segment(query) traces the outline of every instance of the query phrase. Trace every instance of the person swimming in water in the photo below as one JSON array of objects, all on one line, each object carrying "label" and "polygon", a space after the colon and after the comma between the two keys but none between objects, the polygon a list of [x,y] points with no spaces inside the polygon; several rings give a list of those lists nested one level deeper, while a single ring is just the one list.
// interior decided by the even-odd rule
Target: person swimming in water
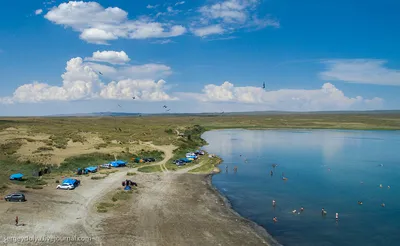
[{"label": "person swimming in water", "polygon": [[274,223],[278,222],[278,221],[277,217],[274,217],[273,220]]},{"label": "person swimming in water", "polygon": [[275,207],[276,203],[276,201],[274,200],[272,200],[272,206]]},{"label": "person swimming in water", "polygon": [[302,206],[300,209],[300,212],[303,212],[304,210],[304,208]]},{"label": "person swimming in water", "polygon": [[322,208],[321,213],[322,216],[325,216],[327,213],[324,208]]},{"label": "person swimming in water", "polygon": [[381,206],[384,207],[385,207],[385,203],[382,203]]},{"label": "person swimming in water", "polygon": [[272,177],[273,175],[273,171],[271,169],[270,174]]},{"label": "person swimming in water", "polygon": [[339,219],[339,214],[337,212],[335,216],[337,222]]},{"label": "person swimming in water", "polygon": [[358,204],[361,205],[364,203],[362,201],[358,201]]}]

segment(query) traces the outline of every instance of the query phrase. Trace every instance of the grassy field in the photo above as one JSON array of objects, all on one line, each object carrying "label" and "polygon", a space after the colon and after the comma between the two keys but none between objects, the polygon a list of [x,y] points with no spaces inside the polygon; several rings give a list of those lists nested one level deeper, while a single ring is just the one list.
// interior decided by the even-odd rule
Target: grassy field
[{"label": "grassy field", "polygon": [[[156,145],[167,145],[172,144],[178,147],[174,152],[174,159],[183,157],[186,152],[195,150],[206,143],[200,137],[202,133],[208,130],[229,128],[266,129],[284,128],[291,129],[348,129],[371,130],[400,130],[400,114],[365,114],[361,113],[347,114],[300,114],[278,115],[260,115],[180,116],[114,117],[85,117],[47,118],[0,118],[0,188],[8,182],[8,176],[15,172],[21,172],[27,175],[28,179],[24,185],[35,186],[40,182],[30,175],[32,171],[36,171],[43,167],[43,163],[35,161],[21,161],[18,157],[21,146],[41,141],[41,145],[37,146],[33,151],[37,155],[46,155],[53,150],[60,154],[69,144],[89,144],[85,134],[95,134],[101,141],[91,143],[96,151],[76,156],[70,156],[64,159],[61,164],[53,168],[52,172],[71,172],[80,167],[85,167],[89,165],[99,165],[114,159],[114,155],[106,154],[103,149],[114,148],[127,148],[117,153],[117,158],[129,160],[134,157],[154,157],[162,160],[162,152],[150,152],[144,149],[132,151],[127,146],[133,142],[151,142]],[[23,136],[15,133],[10,140],[4,132],[19,129],[24,132]],[[201,172],[210,170],[213,164],[211,163],[196,170]],[[173,170],[178,168],[169,161],[166,168]],[[146,171],[155,167],[146,167],[140,171]],[[79,145],[75,149],[84,148]],[[44,139],[38,140],[38,135]]]}]

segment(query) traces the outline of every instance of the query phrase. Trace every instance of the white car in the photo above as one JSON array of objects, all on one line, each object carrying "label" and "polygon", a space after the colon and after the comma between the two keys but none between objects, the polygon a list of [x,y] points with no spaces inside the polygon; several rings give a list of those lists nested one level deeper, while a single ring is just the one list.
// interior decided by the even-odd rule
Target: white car
[{"label": "white car", "polygon": [[57,186],[57,190],[58,189],[70,190],[75,188],[74,186],[70,184],[64,183],[65,184],[61,184]]}]

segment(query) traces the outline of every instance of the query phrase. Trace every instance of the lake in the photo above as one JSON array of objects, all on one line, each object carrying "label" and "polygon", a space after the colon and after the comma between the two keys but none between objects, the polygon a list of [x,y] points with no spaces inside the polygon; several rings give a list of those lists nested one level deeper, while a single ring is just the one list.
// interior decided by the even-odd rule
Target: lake
[{"label": "lake", "polygon": [[[302,245],[334,246],[359,245],[372,245],[387,246],[400,244],[400,178],[400,131],[356,131],[334,130],[217,130],[204,133],[203,137],[209,144],[204,149],[223,158],[224,162],[220,165],[221,173],[213,176],[213,185],[230,200],[233,208],[240,214],[264,227],[280,243],[287,246]],[[298,212],[302,206],[305,210],[301,213],[291,213],[295,208]],[[327,212],[326,216],[320,215],[323,207]],[[273,224],[272,217],[278,217],[278,222]],[[335,213],[339,213],[339,221],[335,220]],[[272,200],[276,200],[276,206],[272,207]],[[235,174],[233,170],[234,165],[238,168]],[[275,168],[271,167],[274,163],[279,165]],[[282,180],[282,173],[288,180]],[[225,172],[226,164],[229,170]],[[357,202],[362,201],[362,206]],[[270,175],[272,169],[274,174]],[[385,207],[380,206],[384,203]]]}]

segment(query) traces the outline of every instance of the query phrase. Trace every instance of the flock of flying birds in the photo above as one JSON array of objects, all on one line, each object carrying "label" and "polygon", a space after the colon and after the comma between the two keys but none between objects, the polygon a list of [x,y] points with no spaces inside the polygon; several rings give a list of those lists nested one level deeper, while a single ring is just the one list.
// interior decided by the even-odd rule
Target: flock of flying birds
[{"label": "flock of flying birds", "polygon": [[[163,108],[165,112],[166,113],[171,111],[171,107],[170,109],[167,105],[163,105]],[[122,131],[121,128],[118,128],[115,123],[115,129],[119,131]],[[99,71],[94,71],[97,73],[102,76],[103,76],[103,73]],[[262,88],[265,89],[266,87],[265,88],[265,83],[263,83]],[[119,104],[117,104],[119,108],[121,108],[123,107]],[[134,100],[137,98],[134,96],[131,98]],[[224,111],[223,111],[219,114],[224,114]],[[140,114],[137,116],[141,117],[142,115]],[[115,118],[115,122],[116,122],[116,119],[114,115],[113,117]]]}]

